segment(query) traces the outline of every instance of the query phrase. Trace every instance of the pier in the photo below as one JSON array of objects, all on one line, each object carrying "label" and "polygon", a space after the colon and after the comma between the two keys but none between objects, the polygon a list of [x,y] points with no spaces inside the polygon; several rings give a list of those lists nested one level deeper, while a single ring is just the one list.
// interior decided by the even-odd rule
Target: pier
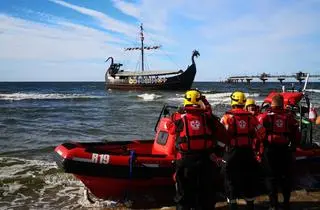
[{"label": "pier", "polygon": [[[300,82],[301,84],[303,80],[305,80],[308,74],[309,73],[300,72],[298,72],[298,73],[290,75],[273,75],[265,73],[260,74],[262,75],[248,76],[249,75],[241,76],[232,76],[227,78],[226,82],[228,83],[232,83],[245,82],[250,83],[253,79],[257,79],[262,81],[264,83],[269,79],[277,79],[281,84],[286,79],[291,78],[295,79]],[[318,75],[311,75],[309,74],[309,78],[320,78],[320,74]]]}]

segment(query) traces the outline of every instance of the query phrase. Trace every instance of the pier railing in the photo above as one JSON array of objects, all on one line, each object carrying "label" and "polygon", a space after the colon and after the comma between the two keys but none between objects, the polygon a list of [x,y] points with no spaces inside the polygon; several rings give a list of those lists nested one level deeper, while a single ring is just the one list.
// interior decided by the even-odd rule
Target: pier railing
[{"label": "pier railing", "polygon": [[[285,79],[291,78],[295,79],[300,82],[300,83],[307,78],[308,73],[300,72],[298,72],[298,73],[290,75],[273,75],[265,73],[263,73],[260,75],[252,75],[236,76],[232,76],[227,78],[226,82],[230,83],[245,82],[250,83],[253,79],[257,79],[262,81],[264,83],[269,79],[276,79],[280,81],[281,84]],[[320,78],[320,74],[318,75],[310,75],[309,73],[309,78]]]}]

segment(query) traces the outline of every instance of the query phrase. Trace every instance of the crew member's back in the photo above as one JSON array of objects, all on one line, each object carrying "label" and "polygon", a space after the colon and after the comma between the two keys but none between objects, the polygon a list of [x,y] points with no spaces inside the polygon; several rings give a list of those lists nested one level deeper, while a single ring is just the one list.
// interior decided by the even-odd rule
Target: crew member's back
[{"label": "crew member's back", "polygon": [[169,133],[176,133],[176,149],[177,153],[176,166],[176,195],[175,200],[177,204],[177,209],[189,209],[191,208],[208,210],[214,209],[215,201],[215,195],[216,187],[214,184],[214,178],[219,176],[218,170],[216,166],[212,161],[211,158],[219,146],[223,145],[225,144],[219,141],[225,141],[228,137],[224,128],[213,114],[212,114],[210,105],[198,90],[191,90],[186,92],[184,102],[184,107],[172,116],[173,122],[169,127]]}]

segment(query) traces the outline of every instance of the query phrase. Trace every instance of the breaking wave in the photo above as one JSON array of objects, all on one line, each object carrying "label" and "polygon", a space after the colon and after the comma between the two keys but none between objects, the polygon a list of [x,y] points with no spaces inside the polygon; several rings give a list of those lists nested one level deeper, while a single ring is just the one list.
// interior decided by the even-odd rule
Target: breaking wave
[{"label": "breaking wave", "polygon": [[137,95],[137,97],[141,98],[146,101],[152,101],[157,99],[162,98],[162,97],[163,96],[152,93],[152,94],[145,93],[143,94]]},{"label": "breaking wave", "polygon": [[102,209],[118,207],[125,210],[124,206],[130,206],[130,199],[125,203],[118,201],[99,199],[97,198],[87,191],[84,185],[70,174],[63,173],[54,162],[39,160],[31,160],[22,158],[10,157],[0,157],[0,194],[2,199],[0,199],[0,209],[82,209],[92,208],[97,209]]},{"label": "breaking wave", "polygon": [[26,208],[26,203],[29,208],[46,209],[53,206],[60,207],[58,206],[65,207],[66,205],[61,202],[67,198],[78,200],[79,198],[79,187],[83,186],[82,183],[74,179],[71,175],[62,173],[57,167],[55,163],[53,162],[38,160],[30,160],[21,158],[9,157],[0,157],[0,192],[2,199],[0,201],[0,208]]},{"label": "breaking wave", "polygon": [[[225,105],[230,104],[230,94],[231,96],[232,92],[225,92],[223,93],[208,93],[204,94],[209,103],[212,105],[224,104]],[[261,98],[259,93],[245,93],[247,97],[249,97],[253,98],[259,103],[263,101],[263,99]],[[177,102],[182,103],[184,95],[185,94],[176,94],[176,96],[174,97],[169,98],[168,101],[173,102]]]},{"label": "breaking wave", "polygon": [[89,95],[91,96],[79,94],[70,94],[50,93],[46,93],[48,94],[40,93],[14,93],[6,94],[8,93],[2,94],[4,93],[0,94],[0,100],[18,101],[21,100],[54,100],[73,99],[97,99],[104,98],[104,96],[95,96]]},{"label": "breaking wave", "polygon": [[320,93],[320,90],[318,89],[306,89],[306,91],[311,92]]}]

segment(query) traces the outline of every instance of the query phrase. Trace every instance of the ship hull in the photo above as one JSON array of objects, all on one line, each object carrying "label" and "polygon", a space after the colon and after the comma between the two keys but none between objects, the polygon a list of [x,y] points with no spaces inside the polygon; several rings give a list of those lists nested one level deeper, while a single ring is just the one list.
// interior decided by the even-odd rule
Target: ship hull
[{"label": "ship hull", "polygon": [[105,79],[107,89],[112,89],[133,90],[186,90],[190,89],[194,80],[196,73],[196,66],[197,65],[193,64],[192,65],[188,67],[185,71],[179,74],[174,76],[170,76],[162,77],[164,80],[164,82],[146,83],[139,83],[131,84],[127,81],[129,80],[121,79],[117,79],[111,78],[110,80],[110,76],[106,72],[106,81]]}]

